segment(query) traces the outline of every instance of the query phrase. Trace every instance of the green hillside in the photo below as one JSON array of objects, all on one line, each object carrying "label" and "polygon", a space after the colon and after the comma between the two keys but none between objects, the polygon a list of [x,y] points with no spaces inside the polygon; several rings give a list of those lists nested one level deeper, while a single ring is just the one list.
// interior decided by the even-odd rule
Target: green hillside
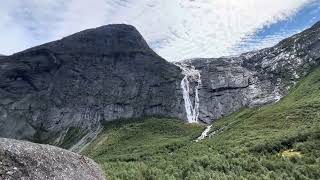
[{"label": "green hillside", "polygon": [[82,153],[92,158],[101,165],[109,179],[188,179],[192,180],[203,179],[320,179],[320,69],[317,69],[298,84],[294,90],[288,96],[278,103],[260,108],[245,109],[230,116],[216,121],[211,131],[216,131],[212,137],[198,143],[193,140],[202,133],[205,126],[185,124],[178,120],[155,118],[148,118],[141,120],[124,121],[108,123],[103,133],[88,147]]}]

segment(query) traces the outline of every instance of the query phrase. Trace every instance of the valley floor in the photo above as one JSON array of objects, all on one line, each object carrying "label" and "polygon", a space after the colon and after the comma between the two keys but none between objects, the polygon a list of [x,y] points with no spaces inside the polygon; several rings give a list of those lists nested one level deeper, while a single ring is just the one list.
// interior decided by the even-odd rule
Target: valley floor
[{"label": "valley floor", "polygon": [[277,103],[260,108],[245,109],[215,122],[211,129],[211,136],[199,142],[195,141],[206,127],[196,124],[186,124],[178,120],[161,118],[148,118],[137,120],[112,122],[105,125],[105,129],[92,144],[87,147],[82,153],[92,158],[101,165],[108,179],[126,179],[130,180],[137,179],[188,179],[192,180],[203,179],[320,179],[320,69],[317,69],[298,84],[289,95]]}]

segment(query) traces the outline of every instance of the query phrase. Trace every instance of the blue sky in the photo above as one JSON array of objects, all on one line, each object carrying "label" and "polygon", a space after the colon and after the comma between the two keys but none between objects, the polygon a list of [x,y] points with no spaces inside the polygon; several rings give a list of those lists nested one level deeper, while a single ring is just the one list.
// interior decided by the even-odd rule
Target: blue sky
[{"label": "blue sky", "polygon": [[317,22],[320,21],[320,1],[313,1],[302,8],[295,14],[291,16],[284,20],[266,26],[261,29],[256,31],[256,33],[252,36],[245,38],[238,44],[233,48],[235,53],[242,52],[251,50],[255,50],[274,45],[279,41],[284,38],[289,37],[301,31],[310,27]]},{"label": "blue sky", "polygon": [[244,52],[272,46],[284,38],[301,31],[320,20],[320,0],[191,0],[71,0],[67,1],[61,0],[12,0],[3,2],[0,7],[0,54],[11,54],[40,44],[59,39],[63,37],[77,32],[86,29],[114,23],[124,23],[136,26],[153,49],[159,54],[170,61],[199,57],[215,57],[235,55]]}]

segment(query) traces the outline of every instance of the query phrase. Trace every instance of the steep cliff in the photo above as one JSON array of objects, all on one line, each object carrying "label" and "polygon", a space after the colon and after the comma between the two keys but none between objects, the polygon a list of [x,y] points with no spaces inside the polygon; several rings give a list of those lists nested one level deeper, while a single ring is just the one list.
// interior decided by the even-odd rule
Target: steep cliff
[{"label": "steep cliff", "polygon": [[284,40],[274,47],[243,54],[238,57],[228,57],[213,59],[195,59],[175,64],[166,61],[149,48],[144,39],[134,27],[126,25],[109,25],[94,29],[89,29],[54,42],[35,47],[14,55],[5,57],[0,60],[0,137],[7,137],[49,143],[76,151],[81,150],[88,142],[92,141],[103,128],[103,122],[126,118],[134,118],[146,116],[158,116],[173,117],[190,121],[210,123],[216,119],[229,114],[247,106],[258,106],[278,101],[287,94],[292,87],[313,68],[319,64],[320,52],[320,22],[311,28],[288,39]]},{"label": "steep cliff", "polygon": [[179,68],[163,59],[152,51],[139,33],[134,27],[126,25],[110,25],[84,31],[54,42],[48,43],[5,58],[0,61],[0,136],[42,142],[49,142],[67,148],[71,148],[72,143],[61,143],[67,139],[73,138],[77,141],[84,138],[81,146],[94,137],[100,131],[102,122],[124,118],[129,118],[158,115],[185,119],[182,94],[180,87],[180,82],[183,77]]},{"label": "steep cliff", "polygon": [[[290,89],[303,77],[309,73],[313,68],[319,65],[320,61],[320,22],[309,29],[301,33],[282,41],[274,47],[263,49],[258,51],[245,53],[237,57],[226,57],[214,59],[196,59],[188,60],[184,63],[200,71],[202,84],[199,90],[199,121],[209,123],[218,118],[236,111],[245,106],[258,106],[278,101],[287,94]],[[193,98],[195,93],[193,92]]]}]

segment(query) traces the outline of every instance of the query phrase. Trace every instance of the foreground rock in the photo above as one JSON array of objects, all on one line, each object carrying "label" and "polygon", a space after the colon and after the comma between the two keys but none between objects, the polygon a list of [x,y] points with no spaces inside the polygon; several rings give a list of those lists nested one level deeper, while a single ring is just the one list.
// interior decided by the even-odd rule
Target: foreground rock
[{"label": "foreground rock", "polygon": [[91,160],[85,157],[62,149],[47,145],[42,145],[9,139],[0,138],[0,179],[7,180],[16,180],[20,179],[25,180],[96,180],[105,180],[97,164]]}]

